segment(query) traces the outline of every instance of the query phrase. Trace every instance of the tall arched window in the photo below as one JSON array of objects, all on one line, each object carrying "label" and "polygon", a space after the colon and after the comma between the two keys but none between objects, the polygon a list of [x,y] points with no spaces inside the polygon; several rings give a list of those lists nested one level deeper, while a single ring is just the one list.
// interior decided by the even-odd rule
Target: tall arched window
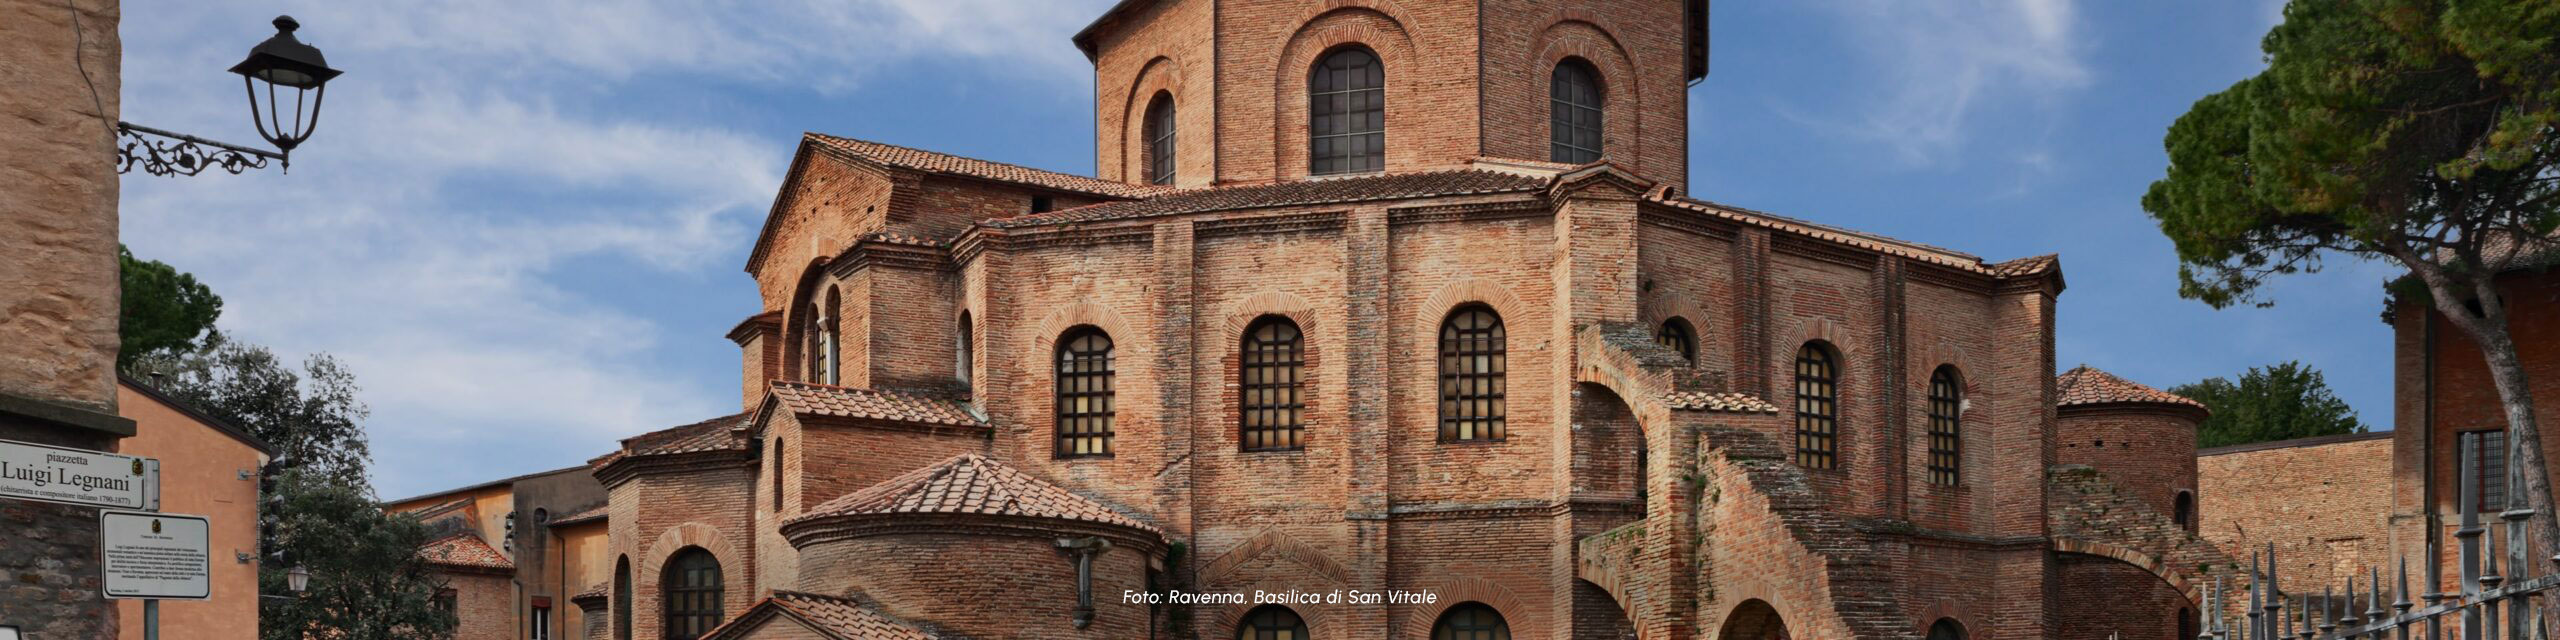
[{"label": "tall arched window", "polygon": [[717,626],[723,619],[723,578],[719,561],[707,551],[697,547],[681,550],[670,559],[662,573],[663,584],[661,594],[664,605],[664,637],[668,640],[693,640]]},{"label": "tall arched window", "polygon": [[1176,139],[1175,104],[1168,92],[1159,92],[1152,99],[1144,115],[1142,134],[1145,139],[1145,162],[1147,169],[1146,177],[1151,184],[1171,185],[1175,178],[1177,154],[1175,144]]},{"label": "tall arched window", "polygon": [[784,459],[785,439],[780,437],[773,437],[771,441],[771,462],[769,470],[772,480],[772,503],[773,509],[777,514],[782,510],[783,504]]},{"label": "tall arched window", "polygon": [[1236,636],[1237,640],[1305,640],[1309,637],[1308,628],[1300,616],[1287,607],[1278,605],[1266,605],[1248,613],[1239,627]]},{"label": "tall arched window", "polygon": [[1800,466],[1810,469],[1838,469],[1837,434],[1838,408],[1838,366],[1836,357],[1828,347],[1818,342],[1802,345],[1797,355],[1795,373],[1796,410],[1795,414],[1796,460]]},{"label": "tall arched window", "polygon": [[1560,163],[1581,164],[1596,161],[1603,155],[1603,92],[1598,73],[1588,62],[1577,58],[1564,60],[1556,66],[1551,77],[1551,160]]},{"label": "tall arched window", "polygon": [[1476,304],[1461,307],[1450,313],[1441,326],[1439,357],[1439,439],[1443,442],[1478,441],[1500,441],[1506,438],[1506,357],[1505,330],[1501,319],[1490,307]]},{"label": "tall arched window", "polygon": [[1431,640],[1510,640],[1511,636],[1506,622],[1498,612],[1489,606],[1480,603],[1468,602],[1453,607],[1441,617],[1435,625]]},{"label": "tall arched window", "polygon": [[1241,449],[1249,451],[1294,450],[1303,448],[1303,337],[1297,325],[1286,317],[1264,316],[1249,326],[1243,339],[1239,365],[1240,433]]},{"label": "tall arched window", "polygon": [[973,379],[974,357],[974,325],[970,312],[965,310],[961,312],[956,330],[955,361],[955,377],[966,391],[974,392]]},{"label": "tall arched window", "polygon": [[1058,341],[1056,355],[1055,431],[1056,437],[1055,455],[1059,457],[1107,456],[1112,454],[1115,383],[1112,339],[1098,327],[1084,326],[1068,330]]},{"label": "tall arched window", "polygon": [[1695,361],[1698,343],[1696,333],[1688,321],[1679,317],[1673,317],[1666,320],[1657,332],[1657,343],[1678,352],[1684,359]]},{"label": "tall arched window", "polygon": [[1961,453],[1963,394],[1961,379],[1953,365],[1941,365],[1931,376],[1928,397],[1928,459],[1927,468],[1931,484],[1954,486],[1961,483]]},{"label": "tall arched window", "polygon": [[1366,48],[1354,46],[1333,51],[1322,58],[1311,71],[1309,83],[1309,173],[1315,175],[1370,172],[1383,170],[1384,136],[1384,68],[1377,56]]},{"label": "tall arched window", "polygon": [[611,600],[613,608],[612,616],[613,637],[619,640],[629,640],[633,637],[632,580],[631,566],[628,556],[622,556],[617,561]]}]

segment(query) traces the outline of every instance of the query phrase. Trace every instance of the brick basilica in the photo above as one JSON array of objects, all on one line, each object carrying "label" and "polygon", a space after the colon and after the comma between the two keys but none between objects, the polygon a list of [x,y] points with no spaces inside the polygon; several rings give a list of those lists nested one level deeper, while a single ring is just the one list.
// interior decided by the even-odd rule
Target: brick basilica
[{"label": "brick basilica", "polygon": [[[1687,191],[1689,95],[1707,71],[1707,0],[1123,0],[1073,39],[1094,65],[1096,178],[812,133],[803,138],[746,265],[764,305],[727,335],[742,349],[741,413],[631,437],[591,465],[605,489],[610,577],[577,597],[591,638],[1528,639],[1565,638],[2192,638],[2197,593],[2230,559],[2195,537],[2194,403],[2088,368],[2055,376],[2055,302],[2065,285],[2054,256],[2000,261],[1715,203]],[[1148,592],[1245,596],[1201,605],[1129,598]],[[1255,592],[1345,596],[1260,605]]]}]

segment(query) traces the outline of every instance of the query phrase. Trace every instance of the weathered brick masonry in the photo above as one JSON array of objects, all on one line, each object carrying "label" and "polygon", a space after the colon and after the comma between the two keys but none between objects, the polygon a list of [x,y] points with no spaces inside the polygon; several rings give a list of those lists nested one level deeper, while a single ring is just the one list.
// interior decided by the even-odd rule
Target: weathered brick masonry
[{"label": "weathered brick masonry", "polygon": [[[2060,638],[2062,569],[2108,561],[2176,599],[2195,573],[2133,552],[2188,559],[2201,542],[2163,517],[2078,530],[2069,549],[2053,535],[2079,495],[2135,504],[2193,490],[2191,433],[2185,463],[2093,461],[2126,477],[2047,478],[2059,455],[2052,337],[2060,264],[2050,256],[2003,262],[1708,202],[1685,196],[1688,83],[1704,75],[1703,0],[1234,2],[1126,0],[1075,38],[1096,65],[1097,179],[817,134],[805,136],[747,264],[764,302],[728,335],[742,348],[743,414],[636,436],[593,464],[610,491],[611,544],[636,578],[606,598],[634,612],[614,637],[671,638],[669,622],[703,614],[728,621],[704,637],[1218,638],[1303,624],[1309,638],[1422,638],[1462,626],[1499,627],[1515,638],[1918,638],[1937,628],[1979,638]],[[1586,164],[1549,163],[1553,71],[1566,62],[1595,69],[1604,159]],[[1314,68],[1362,58],[1379,65],[1380,119],[1315,119]],[[1195,593],[1423,591],[1431,603],[1134,604],[1120,594],[1153,588]],[[1383,127],[1375,171],[1312,178],[1321,136],[1365,122]],[[1170,99],[1174,135],[1145,124],[1149,108]],[[1799,443],[1817,443],[1837,464],[1799,467]],[[2170,626],[2155,602],[2122,615]],[[1285,424],[1283,441],[1247,427]]]}]

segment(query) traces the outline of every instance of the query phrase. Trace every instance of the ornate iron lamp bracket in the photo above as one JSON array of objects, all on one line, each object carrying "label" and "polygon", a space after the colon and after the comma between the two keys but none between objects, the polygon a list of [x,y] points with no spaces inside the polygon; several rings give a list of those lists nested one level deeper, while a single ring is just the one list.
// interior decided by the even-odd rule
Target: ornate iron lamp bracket
[{"label": "ornate iron lamp bracket", "polygon": [[127,173],[137,167],[154,176],[194,176],[210,168],[217,168],[236,175],[251,169],[264,169],[272,159],[282,168],[289,170],[289,160],[285,154],[231,144],[119,121],[116,162],[118,174]]}]

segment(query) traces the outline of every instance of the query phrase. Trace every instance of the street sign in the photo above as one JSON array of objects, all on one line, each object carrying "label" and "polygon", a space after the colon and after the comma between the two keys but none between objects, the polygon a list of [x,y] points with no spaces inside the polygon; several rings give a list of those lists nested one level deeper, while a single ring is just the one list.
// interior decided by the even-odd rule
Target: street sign
[{"label": "street sign", "polygon": [[159,508],[160,470],[158,460],[96,451],[62,448],[0,440],[0,497],[109,508],[150,510]]},{"label": "street sign", "polygon": [[100,516],[103,586],[106,597],[113,599],[207,599],[210,595],[210,550],[207,519],[201,516],[144,512],[102,511]]}]

